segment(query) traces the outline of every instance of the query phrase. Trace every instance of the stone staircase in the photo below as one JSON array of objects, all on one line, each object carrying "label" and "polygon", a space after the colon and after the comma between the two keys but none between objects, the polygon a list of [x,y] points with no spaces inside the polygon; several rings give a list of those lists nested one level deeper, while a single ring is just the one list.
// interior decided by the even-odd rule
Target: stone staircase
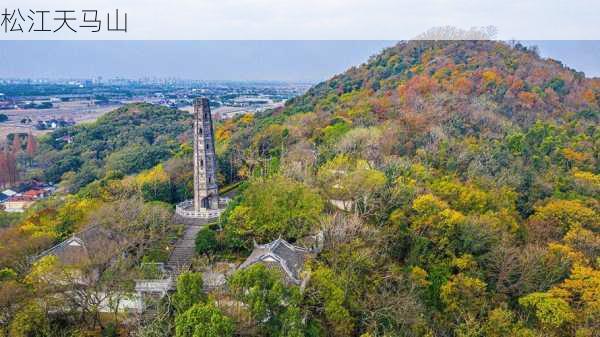
[{"label": "stone staircase", "polygon": [[197,233],[205,226],[199,225],[187,225],[184,234],[176,243],[169,259],[166,265],[167,270],[171,271],[174,280],[182,272],[187,271],[191,264],[191,260],[195,253],[195,240]]},{"label": "stone staircase", "polygon": [[[157,299],[164,297],[169,292],[175,290],[177,277],[182,273],[189,270],[195,253],[195,239],[198,232],[210,223],[203,219],[200,223],[191,225],[187,223],[183,236],[178,239],[165,266],[167,277],[161,279],[143,280],[136,280],[136,290],[141,300],[140,310],[142,314],[142,319],[153,319],[157,312],[154,306]],[[152,298],[154,300],[147,301]]]}]

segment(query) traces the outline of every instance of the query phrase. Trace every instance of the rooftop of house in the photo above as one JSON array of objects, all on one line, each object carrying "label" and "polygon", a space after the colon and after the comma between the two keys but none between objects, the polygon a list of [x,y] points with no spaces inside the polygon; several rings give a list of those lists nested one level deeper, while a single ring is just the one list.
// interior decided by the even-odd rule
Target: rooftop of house
[{"label": "rooftop of house", "polygon": [[37,197],[46,193],[46,191],[42,189],[31,189],[26,191],[21,195],[26,196]]},{"label": "rooftop of house", "polygon": [[5,189],[7,190],[2,191],[2,195],[3,194],[9,197],[16,195],[17,193],[16,191],[9,189]]},{"label": "rooftop of house", "polygon": [[88,262],[92,259],[105,258],[109,259],[113,256],[108,256],[115,251],[112,247],[118,247],[122,241],[115,233],[101,226],[91,226],[56,245],[38,255],[35,259],[39,259],[45,256],[53,255],[58,257],[63,264],[72,265],[80,265]]},{"label": "rooftop of house", "polygon": [[18,186],[14,187],[14,188],[18,193],[22,193],[31,189],[38,190],[48,189],[52,187],[52,185],[47,183],[36,181],[38,180],[31,180],[20,183]]},{"label": "rooftop of house", "polygon": [[14,195],[10,197],[5,201],[10,202],[33,202],[34,200],[35,199],[31,196],[25,195]]},{"label": "rooftop of house", "polygon": [[302,270],[306,255],[310,252],[306,248],[295,246],[280,238],[267,244],[259,245],[255,244],[255,247],[250,256],[240,265],[240,269],[246,268],[256,263],[264,262],[265,263],[278,263],[286,273],[290,280],[297,284],[301,284],[301,278],[300,273]]}]

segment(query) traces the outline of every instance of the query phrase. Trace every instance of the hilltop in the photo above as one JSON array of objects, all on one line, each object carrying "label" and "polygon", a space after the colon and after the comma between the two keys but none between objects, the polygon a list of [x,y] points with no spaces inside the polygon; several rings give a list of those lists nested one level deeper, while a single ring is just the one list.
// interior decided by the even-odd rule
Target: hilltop
[{"label": "hilltop", "polygon": [[[512,46],[502,42],[482,41],[407,41],[387,49],[371,58],[367,63],[349,70],[315,86],[305,95],[292,100],[284,113],[290,114],[318,110],[335,112],[358,105],[358,100],[362,100],[363,108],[371,107],[375,114],[375,120],[394,119],[399,113],[422,112],[434,114],[439,124],[458,118],[451,113],[462,113],[468,126],[475,126],[482,117],[476,111],[486,110],[501,121],[528,127],[535,120],[565,120],[564,113],[574,113],[597,121],[597,91],[600,84],[600,79],[589,79],[582,73],[566,67],[560,61],[538,57],[536,48],[527,48],[517,43]],[[437,111],[436,105],[446,107],[441,111]],[[478,103],[476,98],[486,100]]]},{"label": "hilltop", "polygon": [[581,298],[599,290],[600,198],[600,80],[589,78],[555,60],[541,58],[533,47],[489,41],[407,41],[383,51],[366,62],[313,87],[281,109],[224,123],[216,130],[223,149],[220,156],[231,163],[239,178],[249,179],[248,187],[226,215],[219,251],[248,250],[254,240],[263,242],[279,237],[294,241],[318,230],[324,231],[327,245],[311,266],[311,280],[300,308],[308,316],[306,330],[315,328],[330,336],[592,336],[597,327],[596,300]]},{"label": "hilltop", "polygon": [[[285,108],[257,117],[251,127],[239,131],[232,144],[258,156],[245,164],[252,167],[261,158],[280,157],[282,148],[289,149],[287,156],[293,156],[305,149],[319,153],[317,161],[322,163],[336,154],[348,153],[362,157],[381,170],[391,157],[405,157],[427,162],[430,166],[467,179],[477,180],[485,185],[507,185],[516,190],[531,190],[520,194],[519,207],[523,215],[529,215],[535,201],[563,190],[564,184],[556,185],[557,172],[577,170],[598,172],[598,123],[600,116],[600,79],[591,79],[557,61],[539,57],[534,48],[489,41],[407,41],[385,50],[368,61],[313,87],[305,94],[289,101]],[[231,125],[231,131],[240,127]]]}]

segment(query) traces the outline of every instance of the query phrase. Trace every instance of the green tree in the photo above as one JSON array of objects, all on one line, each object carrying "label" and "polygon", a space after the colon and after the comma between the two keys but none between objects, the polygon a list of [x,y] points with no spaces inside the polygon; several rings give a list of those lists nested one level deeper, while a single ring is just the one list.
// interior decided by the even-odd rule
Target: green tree
[{"label": "green tree", "polygon": [[206,301],[206,296],[203,290],[203,282],[201,273],[191,272],[186,272],[179,275],[177,281],[176,292],[174,293],[172,298],[174,307],[178,313],[183,313],[194,305]]},{"label": "green tree", "polygon": [[299,306],[301,296],[298,288],[294,286],[287,287],[282,282],[281,275],[272,269],[267,269],[263,264],[256,264],[237,272],[228,281],[229,288],[236,298],[247,304],[252,317],[262,328],[265,334],[269,336],[293,337],[302,336],[305,328]]},{"label": "green tree", "polygon": [[2,268],[4,269],[0,269],[0,282],[12,280],[16,279],[17,275],[15,271],[10,268]]},{"label": "green tree", "polygon": [[552,239],[556,240],[561,238],[567,232],[576,225],[580,225],[595,231],[600,230],[600,216],[592,209],[587,207],[579,201],[575,200],[551,200],[544,205],[535,208],[535,212],[530,218],[528,224],[529,232],[533,239],[541,239],[545,240]]},{"label": "green tree", "polygon": [[197,235],[195,239],[195,249],[198,254],[203,254],[210,258],[210,254],[215,251],[218,245],[218,242],[216,237],[216,233],[212,230],[208,228],[203,228],[205,229],[200,230]]},{"label": "green tree", "polygon": [[50,336],[50,326],[46,314],[38,304],[33,303],[24,307],[18,312],[16,314],[10,325],[9,331],[11,337],[45,337]]},{"label": "green tree", "polygon": [[10,269],[0,270],[0,336],[3,336],[2,332],[8,322],[11,322],[15,314],[19,312],[23,306],[26,306],[28,301],[32,298],[33,294],[30,288],[16,280],[16,273]]},{"label": "green tree", "polygon": [[319,195],[307,186],[284,177],[278,176],[268,180],[256,180],[250,183],[248,187],[243,193],[241,203],[233,209],[228,218],[227,230],[239,231],[243,235],[252,235],[257,239],[263,241],[273,240],[279,236],[289,239],[299,238],[309,233],[318,222],[318,218],[324,207],[323,201]]},{"label": "green tree", "polygon": [[173,187],[169,175],[165,171],[163,165],[160,164],[151,169],[144,171],[137,175],[135,179],[144,200],[151,201],[155,200],[167,202],[171,202],[173,198],[173,192],[172,194]]},{"label": "green tree", "polygon": [[483,326],[483,332],[485,337],[533,337],[537,335],[530,329],[524,326],[524,323],[516,319],[514,313],[507,309],[502,308],[498,308],[489,312],[487,320]]},{"label": "green tree", "polygon": [[6,228],[17,223],[20,219],[22,214],[18,213],[13,213],[7,212],[0,210],[0,228]]},{"label": "green tree", "polygon": [[532,311],[542,326],[542,327],[550,329],[557,329],[564,325],[564,324],[572,322],[575,318],[574,314],[566,301],[560,298],[555,297],[548,293],[535,292],[537,293],[532,293],[519,299],[519,304]]},{"label": "green tree", "polygon": [[181,314],[178,314],[175,320],[175,337],[226,337],[233,336],[234,330],[234,324],[232,320],[226,316],[217,308],[211,303],[205,304],[195,304]]},{"label": "green tree", "polygon": [[338,278],[334,271],[326,267],[320,266],[311,276],[310,288],[309,291],[313,297],[318,298],[317,302],[322,304],[324,308],[324,316],[326,325],[330,328],[330,331],[333,336],[350,336],[354,328],[354,324],[353,319],[345,305],[346,299],[344,289],[339,285]]},{"label": "green tree", "polygon": [[463,319],[471,318],[472,319],[476,318],[479,313],[484,311],[487,303],[485,294],[486,284],[482,281],[476,278],[470,277],[463,274],[459,274],[452,277],[441,289],[441,298],[447,309],[451,313]]},{"label": "green tree", "polygon": [[373,194],[379,190],[385,185],[386,179],[385,175],[381,172],[372,168],[365,160],[357,160],[345,155],[340,155],[327,162],[319,169],[317,177],[323,189],[329,198],[337,200],[350,200],[356,202],[361,202],[361,208],[363,213],[368,213],[371,205],[370,201]]}]

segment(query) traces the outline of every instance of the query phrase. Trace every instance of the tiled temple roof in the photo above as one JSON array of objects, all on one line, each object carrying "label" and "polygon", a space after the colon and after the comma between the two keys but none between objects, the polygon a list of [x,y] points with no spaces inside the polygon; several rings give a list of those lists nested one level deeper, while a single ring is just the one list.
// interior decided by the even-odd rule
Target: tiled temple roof
[{"label": "tiled temple roof", "polygon": [[310,251],[307,249],[293,245],[280,238],[269,243],[261,245],[256,245],[250,256],[240,265],[240,269],[246,268],[256,263],[265,262],[278,263],[282,268],[293,283],[300,284],[301,280],[300,273],[303,267],[306,254]]}]

